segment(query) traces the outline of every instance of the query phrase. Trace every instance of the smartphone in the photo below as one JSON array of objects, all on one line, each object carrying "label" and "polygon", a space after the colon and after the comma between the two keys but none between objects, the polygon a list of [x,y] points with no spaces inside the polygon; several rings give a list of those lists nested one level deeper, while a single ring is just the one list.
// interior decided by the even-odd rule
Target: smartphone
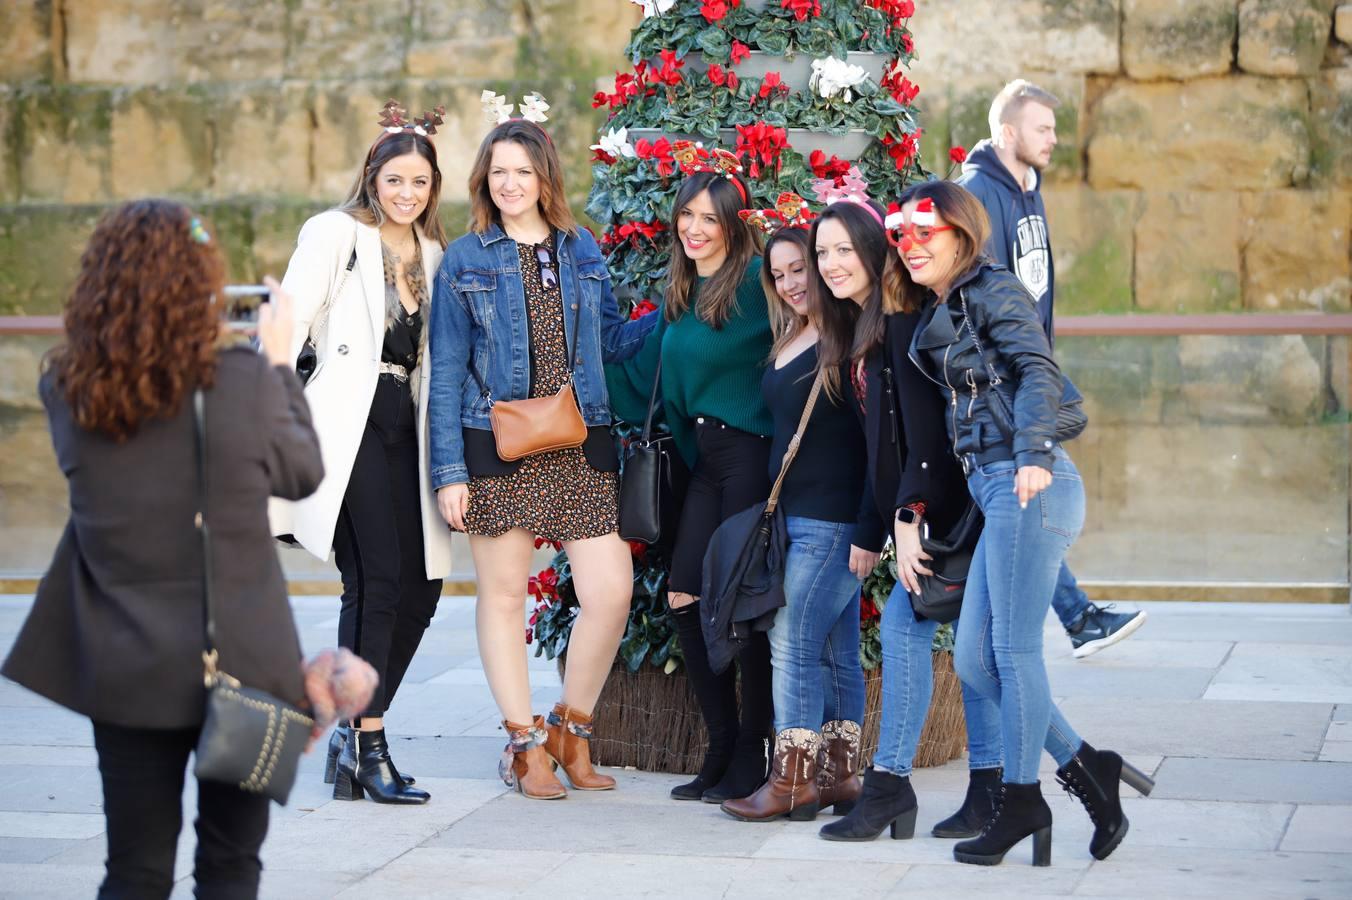
[{"label": "smartphone", "polygon": [[259,304],[270,302],[270,289],[263,285],[227,285],[224,289],[223,294],[225,299],[224,318],[229,328],[236,331],[254,332],[257,328]]}]

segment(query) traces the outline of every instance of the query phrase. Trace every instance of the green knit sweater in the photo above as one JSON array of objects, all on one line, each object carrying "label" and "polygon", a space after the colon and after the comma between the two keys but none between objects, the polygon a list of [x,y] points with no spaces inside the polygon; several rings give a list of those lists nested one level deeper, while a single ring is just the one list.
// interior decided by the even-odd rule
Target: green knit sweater
[{"label": "green knit sweater", "polygon": [[761,381],[772,343],[767,301],[760,282],[761,259],[753,258],[738,288],[736,306],[721,329],[716,330],[692,312],[704,278],[695,283],[687,313],[672,324],[663,320],[650,336],[642,351],[623,365],[607,367],[607,381],[613,409],[619,418],[642,423],[659,353],[662,360],[661,392],[666,423],[687,463],[693,465],[697,457],[694,429],[697,416],[710,416],[740,430],[759,435],[771,435],[774,423],[761,397]]}]

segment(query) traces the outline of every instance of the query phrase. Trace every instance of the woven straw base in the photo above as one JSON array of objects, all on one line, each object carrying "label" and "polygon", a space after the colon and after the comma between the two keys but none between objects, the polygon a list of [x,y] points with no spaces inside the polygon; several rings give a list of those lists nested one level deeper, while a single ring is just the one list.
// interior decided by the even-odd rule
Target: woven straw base
[{"label": "woven straw base", "polygon": [[[595,735],[591,744],[594,765],[633,767],[639,770],[685,774],[696,773],[702,763],[707,737],[694,695],[682,671],[669,676],[648,665],[632,674],[621,664],[615,665],[594,711]],[[951,652],[933,653],[935,683],[932,701],[915,760],[916,768],[941,765],[963,753],[966,737],[959,682],[953,670]],[[881,673],[877,670],[866,673],[866,712],[863,727],[863,761],[868,764],[876,750],[880,723]]]}]

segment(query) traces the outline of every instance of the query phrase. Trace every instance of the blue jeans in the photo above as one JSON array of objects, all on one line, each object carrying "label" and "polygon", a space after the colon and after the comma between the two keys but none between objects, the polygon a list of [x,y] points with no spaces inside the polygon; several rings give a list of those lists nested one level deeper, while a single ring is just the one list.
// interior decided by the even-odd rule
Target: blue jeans
[{"label": "blue jeans", "polygon": [[865,701],[865,685],[859,658],[860,628],[860,582],[849,569],[850,539],[854,525],[791,516],[786,519],[789,544],[785,568],[786,606],[779,610],[769,636],[773,669],[772,684],[776,733],[789,728],[807,728],[818,732],[824,722],[840,719],[862,723]]},{"label": "blue jeans", "polygon": [[1052,607],[1063,626],[1067,628],[1078,620],[1088,608],[1090,604],[1084,592],[1078,588],[1077,580],[1063,561],[1059,571],[1055,589],[1051,602]]},{"label": "blue jeans", "polygon": [[[909,594],[899,581],[893,589],[883,610],[880,626],[882,651],[882,702],[879,746],[873,766],[900,775],[909,775],[931,700],[933,686],[932,645],[937,623],[929,620],[917,620],[913,612]],[[962,689],[969,748],[969,769],[997,768],[1002,761],[999,710],[997,705],[974,691],[964,683]]]},{"label": "blue jeans", "polygon": [[1015,464],[1011,460],[978,467],[968,476],[968,489],[986,517],[985,527],[974,554],[963,603],[963,621],[956,638],[955,664],[961,679],[984,697],[999,704],[1004,754],[1004,781],[1029,785],[1037,781],[1040,751],[1045,747],[1061,766],[1070,761],[1082,741],[1052,702],[1043,655],[1042,630],[1066,552],[1082,528],[1085,512],[1084,486],[1073,463],[1063,450],[1057,449],[1051,485],[1021,510],[1014,492]]}]

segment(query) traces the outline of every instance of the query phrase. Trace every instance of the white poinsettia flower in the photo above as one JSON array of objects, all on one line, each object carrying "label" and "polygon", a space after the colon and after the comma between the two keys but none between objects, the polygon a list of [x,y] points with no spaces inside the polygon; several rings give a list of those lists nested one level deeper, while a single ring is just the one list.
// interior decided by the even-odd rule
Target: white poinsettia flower
[{"label": "white poinsettia flower", "polygon": [[506,102],[505,96],[495,94],[493,91],[485,89],[481,94],[481,102],[486,117],[489,122],[495,124],[500,124],[510,119],[513,106]]},{"label": "white poinsettia flower", "polygon": [[839,96],[846,102],[851,102],[853,98],[853,89],[867,80],[868,75],[865,69],[834,57],[828,57],[814,60],[811,65],[812,71],[808,87],[822,97],[828,99]]},{"label": "white poinsettia flower", "polygon": [[636,158],[635,148],[627,141],[627,128],[611,129],[601,137],[599,143],[588,148],[594,150],[600,150],[612,157],[619,158]]},{"label": "white poinsettia flower", "polygon": [[520,107],[523,118],[528,121],[539,123],[547,121],[546,111],[551,107],[538,93],[532,93],[524,97]]},{"label": "white poinsettia flower", "polygon": [[657,15],[666,14],[675,4],[676,0],[631,0],[631,2],[643,8],[644,19]]}]

